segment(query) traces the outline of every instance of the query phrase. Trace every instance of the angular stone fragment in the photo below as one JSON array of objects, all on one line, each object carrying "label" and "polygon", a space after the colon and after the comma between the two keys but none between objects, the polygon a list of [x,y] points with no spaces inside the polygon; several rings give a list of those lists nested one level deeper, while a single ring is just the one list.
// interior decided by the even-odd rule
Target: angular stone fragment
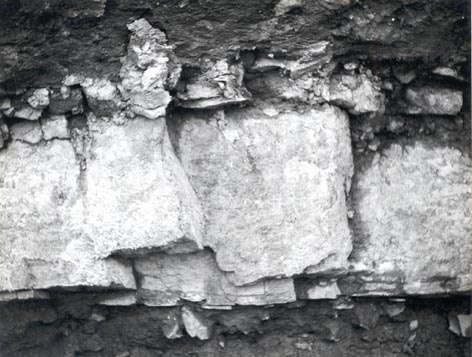
[{"label": "angular stone fragment", "polygon": [[60,88],[55,88],[51,90],[49,100],[49,114],[56,115],[65,114],[70,112],[75,115],[83,112],[83,98],[81,90],[76,88],[70,88],[67,86],[63,86]]},{"label": "angular stone fragment", "polygon": [[383,112],[384,108],[384,96],[381,92],[381,84],[371,77],[366,74],[352,75],[343,74],[332,76],[330,83],[330,101],[335,104],[347,109],[351,113],[356,115],[366,113],[370,113]]},{"label": "angular stone fragment", "polygon": [[268,117],[256,108],[241,109],[228,112],[226,118],[207,118],[202,114],[193,114],[180,120],[176,132],[176,145],[183,165],[195,190],[203,203],[207,218],[205,243],[215,251],[218,264],[222,270],[233,272],[235,285],[243,285],[264,278],[278,276],[289,277],[303,272],[310,267],[315,272],[345,267],[351,246],[345,202],[345,191],[349,189],[352,172],[352,162],[347,115],[338,109],[328,106],[321,109],[305,108],[304,114],[289,111],[289,107],[282,106],[275,108],[280,114],[275,117]]},{"label": "angular stone fragment", "polygon": [[468,338],[472,337],[472,314],[458,314],[457,317],[460,329],[461,335],[464,337],[468,337]]},{"label": "angular stone fragment", "polygon": [[381,154],[376,154],[370,166],[358,173],[353,189],[354,209],[356,213],[354,217],[355,229],[359,237],[359,245],[354,252],[354,270],[364,274],[361,294],[429,294],[466,291],[472,290],[472,170],[470,158],[455,148],[443,147],[424,141],[418,141],[414,146],[394,144]]},{"label": "angular stone fragment", "polygon": [[263,305],[292,302],[296,300],[294,288],[292,279],[269,280],[255,285],[236,287],[229,279],[226,274],[219,269],[212,254],[206,251],[191,254],[179,255],[162,254],[145,257],[136,261],[135,268],[141,278],[139,294],[141,301],[150,306],[169,306],[176,305],[183,300],[198,302],[205,301],[207,307],[215,306],[246,305]]},{"label": "angular stone fragment", "polygon": [[394,317],[399,315],[404,311],[406,307],[405,303],[401,302],[387,302],[389,303],[385,303],[381,304],[382,307],[386,314],[390,317]]},{"label": "angular stone fragment", "polygon": [[332,58],[332,53],[331,44],[327,41],[322,41],[308,46],[301,51],[295,53],[291,53],[291,58],[286,58],[286,54],[275,57],[274,54],[265,54],[258,56],[249,71],[256,72],[264,72],[271,71],[275,69],[281,69],[288,72],[291,78],[298,78],[304,74],[318,70],[324,65],[330,62]]},{"label": "angular stone fragment", "polygon": [[175,310],[170,310],[166,315],[163,321],[162,322],[161,328],[163,333],[166,338],[171,339],[177,339],[183,336],[182,331],[181,320]]},{"label": "angular stone fragment", "polygon": [[2,111],[10,109],[12,107],[11,102],[12,101],[8,98],[2,98],[0,101],[0,110],[2,110]]},{"label": "angular stone fragment", "polygon": [[115,84],[106,79],[85,78],[81,82],[88,104],[96,116],[101,117],[110,117],[121,110],[124,106],[119,95],[119,92]]},{"label": "angular stone fragment", "polygon": [[432,71],[432,73],[440,76],[447,77],[462,81],[464,80],[464,77],[460,75],[458,71],[456,69],[448,67],[440,66],[439,67],[435,67]]},{"label": "angular stone fragment", "polygon": [[286,100],[312,104],[328,103],[330,97],[329,88],[329,78],[313,76],[307,74],[294,79],[283,75],[277,72],[270,72],[262,75],[254,76],[246,81],[249,90],[259,98],[270,100],[276,98],[280,98]]},{"label": "angular stone fragment", "polygon": [[155,119],[165,116],[167,106],[171,100],[171,96],[164,87],[165,87],[170,70],[170,61],[172,57],[172,46],[168,46],[165,34],[161,31],[152,27],[145,19],[139,19],[128,25],[128,29],[132,32],[131,38],[128,47],[128,53],[124,60],[120,73],[122,80],[121,92],[125,100],[127,100],[131,111],[138,115],[143,116],[149,119]]},{"label": "angular stone fragment", "polygon": [[63,139],[70,138],[70,135],[68,127],[68,123],[65,115],[52,115],[48,117],[41,119],[41,127],[43,134],[45,140],[50,140],[55,138],[59,139]]},{"label": "angular stone fragment", "polygon": [[212,329],[212,323],[204,318],[203,316],[195,312],[190,308],[185,305],[182,309],[182,319],[186,330],[190,337],[196,337],[201,340],[207,340],[211,337]]},{"label": "angular stone fragment", "polygon": [[243,84],[244,70],[242,63],[230,63],[226,60],[211,61],[209,60],[204,62],[201,68],[201,73],[192,76],[185,85],[185,90],[176,94],[180,101],[180,105],[187,108],[207,109],[220,107],[229,104],[244,103],[250,100],[251,96]]},{"label": "angular stone fragment", "polygon": [[164,119],[149,121],[143,118],[137,118],[120,125],[98,121],[88,121],[91,142],[88,152],[86,175],[87,194],[87,220],[90,236],[94,238],[96,252],[103,257],[118,252],[136,252],[152,249],[187,252],[197,249],[201,244],[202,226],[203,218],[199,202],[173,151],[168,136]]},{"label": "angular stone fragment", "polygon": [[130,265],[113,260],[99,260],[94,256],[93,241],[84,234],[83,225],[85,214],[84,203],[79,190],[78,183],[81,174],[71,144],[65,141],[55,141],[34,146],[18,141],[13,141],[6,150],[0,151],[0,230],[1,234],[0,255],[0,291],[6,291],[32,289],[44,289],[52,287],[87,286],[120,286],[134,289],[135,284]]},{"label": "angular stone fragment", "polygon": [[42,111],[42,109],[35,109],[31,107],[28,105],[23,105],[23,106],[16,108],[16,106],[13,115],[17,118],[29,120],[37,120],[41,117]]},{"label": "angular stone fragment", "polygon": [[462,92],[458,90],[443,88],[439,88],[427,86],[417,88],[408,88],[406,91],[405,98],[406,102],[405,113],[410,114],[421,114],[444,115],[456,115],[461,111],[463,102]]},{"label": "angular stone fragment", "polygon": [[43,135],[39,121],[21,121],[11,126],[10,131],[11,136],[13,140],[23,141],[30,144],[37,144],[43,139]]},{"label": "angular stone fragment", "polygon": [[32,108],[37,109],[42,109],[48,106],[49,104],[49,90],[46,88],[42,88],[35,90],[31,96],[27,99],[27,101]]}]

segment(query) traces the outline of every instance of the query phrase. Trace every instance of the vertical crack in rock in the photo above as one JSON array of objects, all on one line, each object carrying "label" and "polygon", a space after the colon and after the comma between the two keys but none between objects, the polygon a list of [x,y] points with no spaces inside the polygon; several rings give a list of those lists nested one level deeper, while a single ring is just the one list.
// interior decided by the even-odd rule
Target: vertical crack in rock
[{"label": "vertical crack in rock", "polygon": [[71,144],[66,141],[54,140],[35,147],[19,141],[13,141],[6,150],[0,151],[1,182],[0,191],[0,224],[2,235],[0,262],[0,290],[42,289],[58,286],[106,286],[113,285],[134,288],[135,284],[130,275],[130,267],[111,260],[103,261],[94,259],[94,249],[91,239],[83,232],[83,217],[84,213],[83,200],[77,186],[77,180],[81,172]]},{"label": "vertical crack in rock", "polygon": [[125,357],[193,355],[258,356],[401,356],[464,356],[472,321],[467,298],[454,296],[472,291],[472,163],[466,148],[470,142],[470,34],[466,1],[388,0],[172,1],[87,0],[75,3],[62,0],[18,1],[4,0],[0,8],[0,106],[0,356],[44,356]]},{"label": "vertical crack in rock", "polygon": [[201,246],[202,234],[202,215],[199,203],[173,152],[170,144],[164,119],[149,120],[141,117],[137,117],[120,125],[98,120],[89,123],[92,140],[87,168],[88,229],[95,242],[95,249],[99,255],[104,256],[119,252],[126,253],[170,248],[179,251],[175,244],[186,243],[180,248],[184,251],[192,251]]}]

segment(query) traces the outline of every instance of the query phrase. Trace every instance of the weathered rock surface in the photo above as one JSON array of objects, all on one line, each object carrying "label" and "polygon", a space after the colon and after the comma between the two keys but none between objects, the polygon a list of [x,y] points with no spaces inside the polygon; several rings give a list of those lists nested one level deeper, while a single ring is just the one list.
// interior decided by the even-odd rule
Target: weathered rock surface
[{"label": "weathered rock surface", "polygon": [[60,139],[66,139],[70,138],[70,136],[67,119],[66,119],[65,115],[52,115],[48,117],[41,119],[41,129],[43,133],[44,140],[50,140],[55,138]]},{"label": "weathered rock surface", "polygon": [[[112,285],[133,288],[135,284],[130,265],[111,259],[100,260],[98,256],[104,257],[118,252],[135,253],[156,249],[171,252],[187,252],[201,247],[203,218],[200,205],[172,149],[164,120],[152,121],[140,118],[119,125],[90,118],[88,122],[88,133],[73,136],[72,141],[52,139],[56,137],[67,138],[67,120],[63,117],[49,118],[38,121],[24,121],[11,126],[12,143],[0,153],[2,187],[0,191],[2,240],[0,290],[17,290],[73,286],[107,286]],[[40,142],[43,132],[48,142]]]},{"label": "weathered rock surface", "polygon": [[170,63],[172,55],[172,46],[168,46],[165,34],[161,31],[152,27],[145,19],[140,19],[132,23],[127,26],[132,33],[128,47],[128,53],[124,60],[120,73],[122,80],[121,93],[124,99],[127,100],[131,111],[137,115],[143,116],[149,119],[154,119],[165,116],[167,106],[171,100],[169,93],[165,89],[172,64]]},{"label": "weathered rock surface", "polygon": [[336,104],[343,108],[347,109],[351,113],[356,115],[364,113],[372,113],[383,112],[384,108],[384,95],[380,92],[381,87],[380,83],[366,74],[362,73],[363,74],[356,75],[344,74],[332,77],[330,83],[329,97],[331,102]]},{"label": "weathered rock surface", "polygon": [[13,140],[17,140],[26,142],[32,144],[37,144],[43,139],[43,135],[39,121],[29,121],[25,120],[12,125],[10,130],[10,134]]},{"label": "weathered rock surface", "polygon": [[330,299],[335,299],[342,294],[336,282],[336,281],[317,280],[305,281],[301,279],[300,281],[297,281],[297,297],[301,299],[315,300]]},{"label": "weathered rock surface", "polygon": [[157,249],[186,252],[194,250],[201,246],[203,217],[200,205],[193,190],[174,153],[168,137],[165,121],[161,119],[150,121],[143,118],[137,118],[120,125],[97,120],[88,122],[91,140],[88,150],[87,168],[85,173],[87,208],[87,228],[93,238],[98,255],[105,256],[118,252],[136,252]]},{"label": "weathered rock surface", "polygon": [[352,161],[347,116],[337,108],[327,106],[319,109],[305,107],[303,115],[290,110],[275,117],[268,117],[256,108],[222,112],[211,118],[200,116],[196,113],[180,119],[176,132],[176,147],[183,166],[204,207],[206,218],[206,234],[203,242],[215,251],[218,264],[223,271],[234,272],[233,278],[236,285],[246,284],[268,277],[283,276],[287,277],[304,272],[309,266],[314,271],[326,271],[345,268],[351,248],[350,232],[347,225],[346,192],[349,188],[352,171]]},{"label": "weathered rock surface", "polygon": [[177,92],[180,105],[187,108],[194,108],[198,109],[209,108],[215,108],[230,104],[235,104],[248,102],[252,96],[246,89],[243,84],[244,69],[242,63],[231,63],[226,60],[219,60],[217,61],[205,61],[201,66],[200,72],[190,76],[184,86],[185,87],[181,92]]},{"label": "weathered rock surface", "polygon": [[444,115],[457,115],[461,110],[463,103],[462,93],[460,90],[456,90],[445,88],[426,87],[416,88],[411,87],[406,90],[405,98],[407,105],[405,111],[408,114],[421,114]]},{"label": "weathered rock surface", "polygon": [[81,174],[71,144],[64,141],[53,141],[42,145],[34,146],[14,140],[6,150],[0,151],[0,212],[0,227],[2,242],[0,246],[0,291],[13,290],[40,289],[54,287],[85,286],[106,287],[112,285],[134,289],[135,285],[130,265],[112,260],[100,260],[95,257],[93,242],[83,231],[86,207],[76,184]]},{"label": "weathered rock surface", "polygon": [[280,69],[287,73],[290,77],[295,79],[307,73],[315,72],[321,68],[332,60],[332,44],[327,41],[322,41],[312,44],[311,44],[302,50],[291,53],[290,58],[288,60],[284,54],[279,54],[276,58],[273,52],[259,55],[250,68],[250,71],[255,72],[264,72],[276,69]]},{"label": "weathered rock surface", "polygon": [[203,316],[195,312],[190,308],[185,305],[182,309],[182,319],[186,330],[190,337],[195,337],[201,340],[208,340],[211,336],[212,327],[210,322]]},{"label": "weathered rock surface", "polygon": [[150,306],[174,306],[184,301],[205,302],[206,308],[216,308],[234,305],[266,305],[291,302],[296,300],[294,287],[292,279],[269,280],[255,285],[238,287],[233,284],[225,273],[220,270],[213,255],[207,251],[183,255],[179,254],[174,255],[164,254],[154,255],[139,259],[135,263],[135,269],[140,277],[139,292],[141,301]]},{"label": "weathered rock surface", "polygon": [[412,145],[393,144],[381,154],[376,154],[370,166],[358,173],[353,185],[355,214],[354,219],[356,233],[361,243],[354,251],[355,269],[365,275],[360,293],[373,294],[425,294],[446,293],[452,291],[470,291],[472,287],[472,166],[469,157],[457,149],[450,147],[443,147],[430,142],[419,141]]}]

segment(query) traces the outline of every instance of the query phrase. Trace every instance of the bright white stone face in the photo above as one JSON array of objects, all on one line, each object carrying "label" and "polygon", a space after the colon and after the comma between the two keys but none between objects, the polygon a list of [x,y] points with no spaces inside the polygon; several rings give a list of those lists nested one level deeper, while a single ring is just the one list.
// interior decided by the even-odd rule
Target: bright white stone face
[{"label": "bright white stone face", "polygon": [[10,290],[38,289],[51,287],[88,286],[107,286],[114,285],[133,288],[135,284],[130,266],[113,260],[99,260],[95,258],[93,242],[84,232],[85,204],[78,186],[80,170],[70,141],[54,141],[34,146],[14,140],[7,149],[0,151],[0,228],[1,235],[0,254],[0,291]]},{"label": "bright white stone face", "polygon": [[287,277],[301,273],[310,267],[311,272],[345,268],[351,248],[351,240],[347,222],[345,194],[349,187],[353,167],[347,115],[334,107],[327,106],[321,109],[304,108],[305,113],[285,112],[287,108],[278,108],[279,115],[275,117],[267,116],[257,109],[240,109],[207,120],[194,115],[180,119],[177,130],[177,150],[185,170],[204,207],[207,220],[204,244],[210,246],[216,253],[218,265],[225,271],[233,272],[232,277],[236,285],[242,285],[268,277],[283,276]]},{"label": "bright white stone face", "polygon": [[121,251],[132,251],[158,248],[163,249],[178,249],[180,244],[182,251],[196,250],[201,243],[202,225],[203,218],[200,205],[174,153],[168,137],[164,119],[152,121],[137,117],[123,125],[114,125],[100,121],[90,122],[89,127],[92,137],[86,171],[87,222],[90,235],[94,239],[96,252],[103,257]]},{"label": "bright white stone face", "polygon": [[376,280],[386,283],[397,280],[407,294],[428,294],[452,291],[464,291],[472,289],[472,168],[470,158],[463,154],[457,149],[437,146],[433,143],[419,142],[412,146],[393,145],[380,155],[376,155],[370,167],[359,173],[353,187],[355,211],[355,227],[364,245],[355,252],[357,269],[366,271],[374,276],[374,281],[366,286],[367,291],[385,290],[385,285],[376,285]]}]

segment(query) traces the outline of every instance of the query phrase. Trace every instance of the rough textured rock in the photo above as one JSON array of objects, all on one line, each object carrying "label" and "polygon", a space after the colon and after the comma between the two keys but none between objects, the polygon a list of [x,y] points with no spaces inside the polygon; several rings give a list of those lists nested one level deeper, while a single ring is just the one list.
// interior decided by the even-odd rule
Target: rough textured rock
[{"label": "rough textured rock", "polygon": [[405,99],[407,103],[406,112],[408,114],[422,114],[445,115],[457,115],[461,110],[463,103],[462,92],[458,90],[454,90],[445,88],[423,87],[419,88],[408,88],[405,95]]},{"label": "rough textured rock", "polygon": [[450,147],[442,147],[430,142],[419,141],[411,145],[394,144],[381,154],[376,154],[370,166],[358,173],[354,186],[355,230],[362,243],[355,251],[355,269],[366,274],[363,283],[363,291],[368,294],[383,294],[403,292],[410,294],[426,294],[443,293],[451,291],[470,291],[472,287],[472,243],[471,239],[472,215],[472,169],[470,158],[457,149]]},{"label": "rough textured rock", "polygon": [[91,140],[88,150],[87,166],[85,174],[87,205],[87,227],[95,243],[95,251],[103,257],[116,252],[125,252],[129,253],[157,249],[172,251],[192,251],[201,246],[203,217],[200,205],[174,153],[168,137],[165,121],[161,119],[150,121],[140,117],[120,125],[93,119],[88,122]]},{"label": "rough textured rock", "polygon": [[210,322],[205,319],[205,318],[186,306],[182,307],[182,319],[186,330],[190,337],[196,337],[201,340],[208,340],[211,336],[212,327]]},{"label": "rough textured rock", "polygon": [[[466,297],[454,297],[472,291],[470,117],[470,4],[464,0],[243,0],[82,0],[0,0],[0,321],[0,356],[40,357],[255,356],[465,356],[470,349],[471,317]],[[410,295],[444,295],[442,300],[416,299]]]},{"label": "rough textured rock", "polygon": [[165,35],[162,31],[155,29],[143,18],[132,23],[127,26],[132,33],[128,47],[128,52],[120,72],[122,80],[121,92],[125,100],[127,100],[131,111],[137,115],[143,116],[149,119],[154,119],[165,116],[167,106],[172,99],[165,88],[171,67],[172,47],[167,45]]},{"label": "rough textured rock", "polygon": [[276,303],[288,303],[296,300],[294,287],[292,279],[271,280],[255,284],[257,285],[237,287],[231,282],[225,273],[220,270],[213,255],[207,251],[181,255],[162,254],[150,256],[137,260],[135,264],[136,271],[140,277],[140,288],[139,292],[141,301],[150,306],[173,306],[183,301],[204,302],[207,308],[215,308],[234,305],[268,305]]},{"label": "rough textured rock", "polygon": [[65,115],[52,115],[48,117],[41,119],[41,129],[43,134],[44,140],[50,140],[55,138],[60,139],[66,139],[70,138],[70,135],[68,126],[68,122]]},{"label": "rough textured rock", "polygon": [[106,287],[111,285],[134,288],[135,284],[130,265],[113,260],[100,260],[96,258],[92,239],[83,232],[83,220],[85,216],[84,201],[78,189],[77,182],[80,176],[80,171],[70,142],[54,141],[36,146],[14,141],[9,145],[8,150],[0,151],[0,173],[1,177],[0,196],[0,223],[2,242],[0,246],[0,290],[17,290],[75,286],[101,286]]},{"label": "rough textured rock", "polygon": [[39,121],[21,121],[11,126],[10,133],[13,140],[17,140],[26,142],[32,144],[37,144],[43,139],[43,135]]},{"label": "rough textured rock", "polygon": [[332,77],[330,83],[329,97],[331,102],[336,104],[343,108],[347,109],[351,113],[356,115],[364,113],[371,113],[382,112],[384,109],[384,95],[380,92],[381,87],[379,83],[366,74],[354,75],[345,74]]},{"label": "rough textured rock", "polygon": [[291,53],[292,58],[288,59],[283,55],[279,55],[275,57],[274,53],[262,53],[255,59],[249,70],[252,72],[264,72],[276,69],[279,69],[287,72],[290,77],[295,79],[307,73],[314,72],[320,69],[332,59],[332,46],[330,42],[326,41],[322,41],[311,44],[302,50]]},{"label": "rough textured rock", "polygon": [[176,132],[178,154],[193,186],[202,201],[207,219],[204,243],[215,251],[218,264],[224,271],[234,272],[234,282],[238,285],[254,282],[261,278],[299,274],[311,266],[313,271],[325,271],[345,268],[351,248],[345,201],[346,190],[349,190],[352,165],[347,118],[343,111],[327,106],[321,109],[305,108],[303,114],[290,111],[282,113],[275,118],[266,116],[256,108],[222,112],[211,118],[199,117],[195,114],[181,119]]},{"label": "rough textured rock", "polygon": [[244,69],[241,63],[230,63],[226,60],[219,60],[217,61],[205,61],[201,66],[200,73],[190,75],[182,91],[177,93],[180,105],[187,108],[195,108],[199,109],[206,108],[215,108],[230,104],[244,103],[251,99],[250,93],[246,90],[243,84]]}]

